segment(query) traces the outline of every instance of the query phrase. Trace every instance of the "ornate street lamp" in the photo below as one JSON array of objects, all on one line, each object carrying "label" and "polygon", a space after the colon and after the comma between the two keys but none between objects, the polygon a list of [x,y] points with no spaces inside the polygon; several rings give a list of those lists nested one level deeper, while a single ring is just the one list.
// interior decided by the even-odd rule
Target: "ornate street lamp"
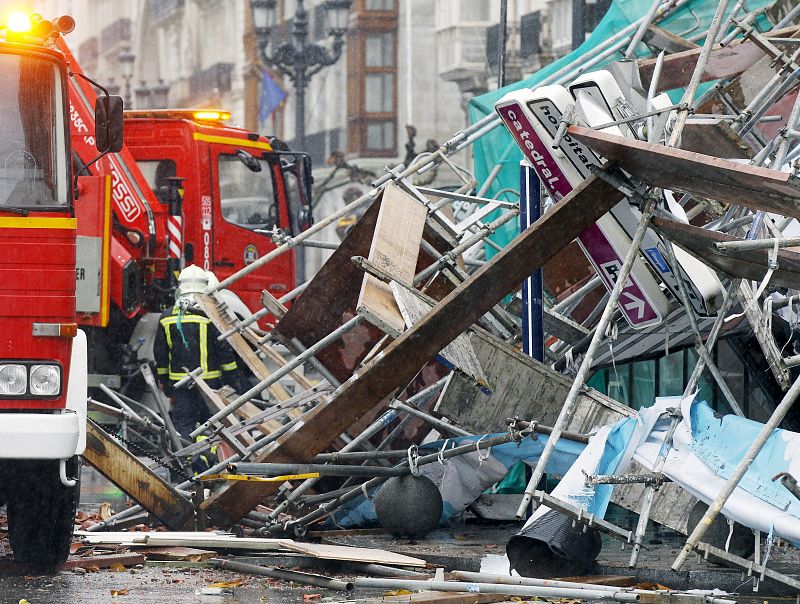
[{"label": "ornate street lamp", "polygon": [[118,63],[119,61],[121,75],[125,83],[124,93],[123,97],[124,101],[124,105],[129,107],[131,103],[131,80],[133,76],[133,65],[135,60],[135,56],[132,52],[130,46],[125,46],[120,52],[117,57]]},{"label": "ornate street lamp", "polygon": [[276,8],[277,0],[251,0],[254,24],[259,46],[266,63],[289,77],[292,81],[295,92],[295,125],[296,145],[300,151],[305,149],[305,92],[311,77],[325,67],[335,64],[341,56],[347,27],[351,0],[326,0],[324,4],[330,24],[329,34],[333,36],[333,43],[331,51],[318,44],[309,43],[308,14],[304,5],[304,0],[296,0],[293,30],[294,43],[286,42],[274,49],[272,54],[268,54],[269,32],[277,23]]},{"label": "ornate street lamp", "polygon": [[113,77],[110,77],[106,85],[106,89],[110,95],[114,95],[114,96],[118,95],[120,91],[120,87]]},{"label": "ornate street lamp", "polygon": [[140,85],[135,91],[136,105],[136,109],[144,110],[151,108],[150,101],[152,90],[147,85],[145,81],[141,80]]},{"label": "ornate street lamp", "polygon": [[151,90],[152,95],[151,97],[152,101],[151,106],[155,109],[162,109],[167,107],[168,103],[168,98],[170,87],[170,85],[165,83],[163,79],[159,78],[158,83]]}]

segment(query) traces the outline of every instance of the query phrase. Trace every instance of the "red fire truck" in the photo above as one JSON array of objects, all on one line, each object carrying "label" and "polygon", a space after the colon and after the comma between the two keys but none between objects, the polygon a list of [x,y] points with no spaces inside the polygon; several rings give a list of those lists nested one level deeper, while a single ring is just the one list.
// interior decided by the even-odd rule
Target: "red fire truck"
[{"label": "red fire truck", "polygon": [[[85,450],[86,438],[87,341],[75,322],[76,207],[70,153],[67,64],[64,55],[53,47],[52,41],[75,26],[71,18],[63,17],[52,22],[14,14],[0,30],[0,192],[0,427],[0,500],[6,504],[11,545],[16,560],[56,566],[67,557],[78,496],[78,456]],[[122,144],[121,99],[106,96],[97,103],[98,133],[92,132],[94,156]],[[82,177],[85,192],[78,200],[88,207],[97,200],[91,178]],[[118,109],[116,122],[109,117],[112,107]]]},{"label": "red fire truck", "polygon": [[[307,154],[289,152],[283,144],[249,131],[225,125],[229,112],[206,110],[129,111],[125,113],[125,147],[119,154],[109,155],[89,168],[90,173],[110,177],[104,211],[94,211],[78,222],[78,277],[77,300],[78,323],[86,327],[90,345],[90,373],[111,384],[122,371],[121,361],[127,358],[135,370],[137,357],[147,358],[158,311],[172,302],[175,274],[182,265],[193,263],[213,272],[221,280],[275,248],[268,232],[278,228],[286,234],[295,234],[310,224],[311,165]],[[255,272],[236,283],[232,290],[242,302],[231,301],[231,306],[245,314],[248,308],[258,308],[262,289],[280,297],[295,287],[295,254],[285,254],[269,265],[268,270]],[[73,78],[70,96],[73,147],[78,165],[88,163],[93,156],[92,105],[97,94],[89,83]],[[77,62],[61,39],[59,47],[68,58],[72,72],[81,72]],[[143,343],[137,354],[129,354]]]}]

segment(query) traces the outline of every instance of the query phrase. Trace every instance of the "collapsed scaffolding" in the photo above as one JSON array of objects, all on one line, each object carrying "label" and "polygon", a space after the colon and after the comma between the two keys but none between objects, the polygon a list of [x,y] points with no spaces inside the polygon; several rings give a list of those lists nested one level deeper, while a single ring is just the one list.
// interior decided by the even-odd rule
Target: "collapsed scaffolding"
[{"label": "collapsed scaffolding", "polygon": [[[162,479],[105,431],[91,424],[86,459],[139,503],[89,530],[93,532],[135,524],[150,515],[174,530],[238,523],[266,536],[297,536],[359,498],[370,498],[387,479],[419,473],[419,467],[471,455],[480,468],[493,448],[542,435],[533,470],[516,514],[525,518],[531,505],[548,507],[581,533],[600,530],[631,545],[630,567],[637,566],[649,518],[685,530],[692,498],[669,482],[663,471],[685,413],[680,403],[665,408],[657,418],[667,425],[650,473],[586,477],[586,484],[616,484],[614,498],[639,487],[641,505],[623,504],[640,515],[634,532],[615,525],[539,487],[560,442],[586,442],[590,430],[635,416],[634,412],[585,386],[602,348],[613,341],[614,331],[648,333],[675,316],[682,317],[699,356],[683,395],[690,398],[706,368],[736,415],[744,414],[711,355],[738,302],[784,396],[694,528],[672,568],[678,570],[693,550],[799,590],[799,581],[768,568],[762,556],[752,562],[701,539],[800,393],[800,381],[791,382],[790,368],[800,363],[796,355],[785,356],[768,327],[773,310],[798,303],[791,295],[776,301],[769,287],[798,288],[796,237],[783,234],[800,215],[797,179],[800,57],[800,8],[779,0],[742,15],[743,2],[719,1],[700,46],[656,26],[676,11],[698,4],[689,0],[657,0],[641,18],[536,83],[535,91],[515,92],[436,151],[391,169],[364,195],[226,279],[198,301],[255,378],[249,391],[212,390],[195,370],[177,386],[197,388],[211,410],[211,418],[191,435],[209,437],[189,444],[176,433],[146,362],[141,369],[159,411],[155,413],[110,388],[103,391],[115,405],[90,400],[93,410],[116,417],[129,429],[152,433],[164,449],[158,461],[184,480]],[[623,235],[628,239],[611,278],[599,272],[557,304],[521,324],[506,302],[522,282],[525,311],[542,304],[535,273],[621,203],[635,211]],[[363,215],[314,278],[278,300],[264,291],[262,308],[242,320],[226,307],[217,293],[296,246],[315,243],[313,236],[365,207]],[[450,160],[505,122],[514,135],[514,122],[537,97],[561,103],[542,148],[526,147],[523,135],[516,139],[529,162],[521,167],[519,204],[505,192],[488,197],[500,165],[481,183]],[[625,60],[603,71],[625,91],[637,89],[640,103],[610,103],[607,111],[588,115],[578,98],[559,102],[559,90],[544,87],[597,83],[592,74],[619,53]],[[567,158],[571,146],[599,158],[564,191],[553,186],[553,169],[539,159],[544,151]],[[414,417],[454,442],[426,455],[412,448],[392,449]],[[183,459],[225,444],[231,455],[199,476],[188,475]],[[415,185],[413,178],[435,168],[448,168],[462,185],[454,192]],[[479,425],[456,401],[484,401],[497,401],[501,419]],[[703,261],[720,289],[709,294],[691,281],[686,251]],[[642,261],[648,236],[663,245],[661,285]],[[581,323],[570,316],[573,307],[602,283],[608,291]],[[525,351],[562,368],[569,357],[581,359],[571,380],[515,348],[521,340]],[[523,211],[522,232],[502,248],[492,238]],[[644,294],[632,304],[619,304],[631,282]],[[746,90],[743,81],[764,70],[761,88]],[[545,348],[530,335],[545,330],[555,341]],[[697,140],[714,150],[739,162],[699,152]],[[663,99],[662,92],[684,88],[678,103]],[[299,370],[304,364],[321,377],[315,383]],[[645,41],[658,55],[637,58]],[[327,475],[348,478],[328,491]],[[550,198],[540,218],[535,207],[540,197]],[[256,510],[268,497],[275,504],[266,512]],[[508,375],[524,376],[522,385],[504,381]],[[484,245],[494,255],[480,261]]]}]

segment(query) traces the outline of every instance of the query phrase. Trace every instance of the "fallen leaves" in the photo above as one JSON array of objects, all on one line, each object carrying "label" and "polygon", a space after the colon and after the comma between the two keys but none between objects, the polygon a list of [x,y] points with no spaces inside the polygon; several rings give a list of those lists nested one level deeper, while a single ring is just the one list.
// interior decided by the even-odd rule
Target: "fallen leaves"
[{"label": "fallen leaves", "polygon": [[230,581],[224,582],[218,582],[208,585],[208,587],[213,588],[233,588],[238,587],[242,585],[242,581]]}]

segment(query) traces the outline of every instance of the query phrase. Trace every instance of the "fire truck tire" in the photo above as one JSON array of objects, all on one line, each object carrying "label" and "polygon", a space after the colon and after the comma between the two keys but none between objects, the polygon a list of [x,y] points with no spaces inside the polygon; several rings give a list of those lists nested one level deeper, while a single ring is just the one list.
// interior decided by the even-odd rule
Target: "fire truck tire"
[{"label": "fire truck tire", "polygon": [[[66,560],[71,542],[80,490],[80,482],[71,488],[65,487],[59,479],[58,461],[26,461],[18,463],[19,473],[16,477],[16,487],[8,495],[7,506],[9,537],[14,557],[17,562],[53,568],[61,566]],[[67,461],[67,477],[78,477],[80,470],[80,458],[76,456]]]}]

